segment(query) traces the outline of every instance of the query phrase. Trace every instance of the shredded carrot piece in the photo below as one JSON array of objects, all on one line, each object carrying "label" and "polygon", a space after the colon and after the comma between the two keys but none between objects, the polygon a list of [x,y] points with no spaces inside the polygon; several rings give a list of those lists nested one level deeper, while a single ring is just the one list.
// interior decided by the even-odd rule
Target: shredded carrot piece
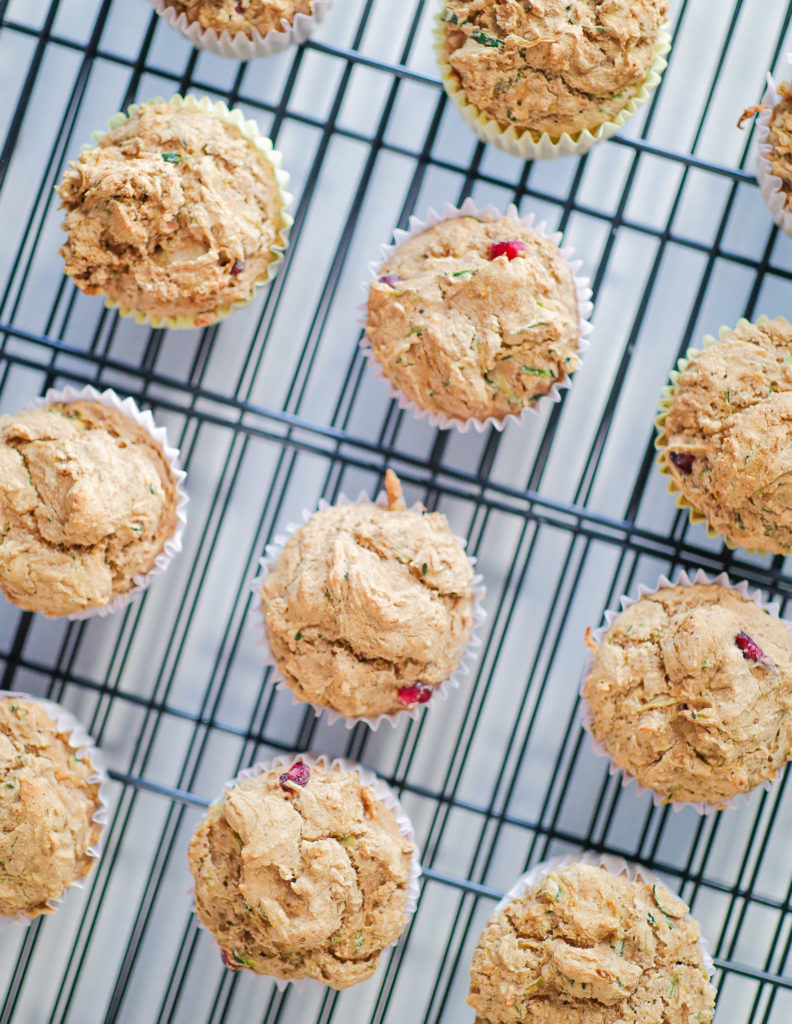
[{"label": "shredded carrot piece", "polygon": [[767,105],[761,104],[759,105],[751,106],[744,110],[737,123],[737,129],[744,129],[744,123],[752,118],[756,115],[767,110],[772,109]]},{"label": "shredded carrot piece", "polygon": [[401,484],[397,475],[393,470],[387,469],[385,476],[385,485],[388,502],[388,507],[390,511],[406,509],[406,505],[403,499]]}]

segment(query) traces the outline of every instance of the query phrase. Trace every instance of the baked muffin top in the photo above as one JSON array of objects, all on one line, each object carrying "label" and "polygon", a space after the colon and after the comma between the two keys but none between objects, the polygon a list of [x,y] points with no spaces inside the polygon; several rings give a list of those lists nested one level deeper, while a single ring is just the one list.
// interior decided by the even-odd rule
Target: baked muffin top
[{"label": "baked muffin top", "polygon": [[0,419],[0,588],[8,599],[23,609],[59,616],[106,604],[117,594],[125,593],[135,585],[133,576],[149,572],[177,525],[178,493],[169,464],[155,439],[131,418],[98,402],[79,401],[47,405]]},{"label": "baked muffin top", "polygon": [[786,207],[791,209],[790,200],[792,193],[792,83],[782,83],[778,89],[778,102],[771,112],[768,127],[768,144],[773,148],[767,157],[771,165],[771,173],[781,179],[781,187],[786,196]]},{"label": "baked muffin top", "polygon": [[389,380],[422,408],[462,419],[502,418],[533,404],[576,369],[580,336],[578,303],[573,275],[556,244],[512,218],[484,221],[468,216],[443,221],[400,244],[383,266],[369,291],[367,333],[375,354]]},{"label": "baked muffin top", "polygon": [[244,135],[214,112],[188,110],[171,103],[145,104],[119,127],[105,134],[95,148],[85,151],[69,165],[57,190],[67,214],[63,226],[69,237],[61,249],[66,271],[81,290],[91,295],[104,294],[128,309],[159,318],[192,316],[197,326],[207,326],[237,301],[249,298],[255,283],[265,278],[275,255],[273,247],[284,247],[282,201],[272,164]]},{"label": "baked muffin top", "polygon": [[715,995],[704,968],[698,923],[686,916],[689,908],[659,883],[652,885],[611,874],[604,869],[583,864],[572,864],[553,871],[491,918],[474,952],[468,1001],[477,1013],[477,1024],[622,1024],[628,1020],[648,1024],[711,1024]]},{"label": "baked muffin top", "polygon": [[660,29],[669,14],[666,0],[471,0],[445,0],[446,58],[468,102],[501,125],[559,138],[565,132],[573,136],[585,129],[593,131],[628,105],[645,80],[655,56],[654,49]]},{"label": "baked muffin top", "polygon": [[251,38],[255,29],[263,36],[272,31],[283,31],[283,22],[293,25],[296,14],[312,15],[313,11],[313,0],[167,0],[167,4],[179,13],[185,14],[189,22],[198,22],[202,28],[212,30],[218,35],[227,30],[231,35],[244,34]]},{"label": "baked muffin top", "polygon": [[745,324],[723,332],[719,341],[692,358],[674,386],[664,423],[659,428],[658,447],[663,448],[661,459],[684,498],[704,515],[711,528],[740,546],[785,554],[792,548],[792,446],[789,441],[792,424],[792,325],[782,318],[758,324]]},{"label": "baked muffin top", "polygon": [[66,736],[58,732],[57,724],[37,702],[17,697],[0,698],[0,769],[2,776],[3,797],[0,806],[0,915],[8,917],[21,914],[32,918],[51,911],[47,901],[61,896],[67,887],[90,872],[96,861],[87,851],[99,842],[102,827],[92,818],[100,808],[98,782],[89,781],[94,770],[88,758],[79,759]]},{"label": "baked muffin top", "polygon": [[372,788],[363,785],[356,770],[326,769],[297,762],[287,771],[273,770],[242,781],[227,791],[221,803],[212,806],[190,842],[189,862],[195,881],[196,911],[201,921],[218,941],[226,966],[287,979],[311,977],[337,989],[345,989],[374,974],[381,951],[394,942],[404,930],[413,845],[400,833],[394,814],[377,799]]},{"label": "baked muffin top", "polygon": [[339,505],[317,512],[292,535],[270,573],[264,579],[260,594],[268,641],[279,671],[299,699],[336,710],[347,717],[365,717],[402,712],[430,699],[435,686],[444,681],[458,666],[473,629],[473,572],[462,546],[451,532],[443,514],[405,510],[396,476],[388,470],[389,508],[369,504]]},{"label": "baked muffin top", "polygon": [[599,645],[583,691],[590,710],[592,734],[603,743],[614,764],[668,801],[721,804],[773,777],[792,757],[792,638],[783,623],[732,590],[716,585],[697,584],[664,588],[644,596],[617,616]]}]

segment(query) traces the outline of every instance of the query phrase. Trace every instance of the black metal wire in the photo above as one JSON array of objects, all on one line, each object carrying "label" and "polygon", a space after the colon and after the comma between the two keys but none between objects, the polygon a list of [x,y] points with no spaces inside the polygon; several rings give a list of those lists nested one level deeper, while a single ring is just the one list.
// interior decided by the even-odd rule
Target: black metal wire
[{"label": "black metal wire", "polygon": [[[690,99],[699,113],[687,152],[653,128],[669,87],[667,74],[635,135],[627,133],[604,145],[627,166],[615,210],[582,197],[597,154],[577,160],[563,196],[529,163],[514,171],[475,143],[464,160],[439,140],[467,131],[450,108],[434,73],[415,61],[431,24],[427,4],[409,0],[400,52],[386,60],[367,48],[367,34],[388,0],[357,0],[349,40],[315,39],[287,55],[277,101],[244,64],[223,75],[186,47],[163,59],[163,25],[151,13],[134,56],[107,43],[107,26],[120,0],[93,0],[91,23],[78,39],[62,22],[71,0],[42,0],[38,22],[8,0],[0,0],[0,42],[30,49],[6,95],[14,97],[0,144],[0,224],[25,140],[42,122],[37,92],[56,53],[74,61],[66,92],[17,204],[23,228],[3,241],[11,254],[0,290],[0,400],[10,412],[24,388],[89,383],[114,386],[166,418],[197,488],[187,553],[166,616],[167,635],[152,666],[143,655],[153,631],[150,595],[110,624],[44,624],[8,608],[0,620],[2,687],[30,688],[76,707],[101,745],[125,752],[110,768],[116,797],[104,855],[85,893],[49,920],[0,938],[0,1021],[137,1020],[141,998],[155,1021],[371,1022],[460,1020],[470,951],[494,901],[522,867],[561,850],[589,848],[641,861],[667,877],[693,906],[711,940],[720,991],[718,1022],[788,1022],[792,983],[792,876],[767,874],[778,858],[773,837],[787,834],[790,811],[786,776],[730,819],[675,815],[621,789],[591,757],[576,716],[576,678],[559,681],[558,666],[580,639],[570,623],[599,621],[603,608],[661,571],[724,569],[785,602],[792,592],[783,561],[723,550],[669,511],[667,531],[653,526],[654,476],[650,417],[623,510],[603,506],[596,493],[609,472],[614,423],[630,400],[630,378],[642,357],[641,339],[665,263],[680,251],[704,261],[676,348],[679,355],[696,340],[720,265],[751,276],[744,312],[753,315],[767,281],[790,285],[792,266],[769,219],[761,256],[739,251],[727,233],[743,190],[755,190],[749,133],[736,164],[715,160],[702,142],[745,18],[759,11],[758,0],[733,0],[706,91]],[[605,230],[592,275],[595,301],[607,297],[619,244],[632,235],[655,247],[646,281],[624,336],[610,339],[615,369],[589,434],[578,439],[579,474],[559,497],[554,463],[572,396],[532,424],[530,457],[519,476],[502,469],[515,451],[509,436],[415,435],[410,416],[389,402],[365,431],[356,420],[368,385],[350,310],[336,391],[326,416],[314,414],[316,377],[348,274],[364,261],[357,250],[379,168],[388,159],[407,167],[392,219],[403,226],[437,175],[447,175],[451,202],[473,195],[554,209],[560,231]],[[52,187],[74,149],[98,68],[124,83],[108,113],[160,88],[219,95],[259,116],[275,143],[294,130],[310,132],[313,143],[297,197],[291,246],[281,273],[232,342],[231,324],[201,332],[174,371],[171,351],[182,340],[148,328],[129,329],[115,314],[86,305],[66,279],[54,284],[40,322],[26,312],[42,254],[51,245]],[[428,715],[388,736],[357,726],[350,734],[280,704],[266,672],[249,671],[249,579],[259,553],[297,507],[359,489],[375,493],[389,464],[398,470],[411,497],[454,512],[454,523],[487,568],[489,618],[475,681],[454,696],[439,734]],[[186,891],[172,892],[192,827],[223,779],[260,757],[313,747],[374,764],[400,794],[419,827],[425,873],[419,910],[365,994],[276,992],[268,982],[223,972],[195,923]],[[272,353],[285,352],[280,318],[314,227],[334,146],[357,146],[363,155],[335,236],[334,255],[312,283],[314,303],[301,336],[287,339],[291,369],[276,403],[259,400]],[[688,183],[696,173],[728,190],[709,244],[678,224]],[[633,203],[648,160],[679,174],[663,226],[636,215]],[[369,131],[350,126],[343,113],[360,73],[381,75],[387,86]],[[757,99],[765,67],[776,65],[791,31],[792,4],[773,2],[778,32],[745,81],[745,105]],[[267,492],[246,513],[238,555],[226,569],[227,522],[238,520],[251,462],[266,463]],[[420,145],[407,145],[392,133],[407,88],[426,89],[426,129]],[[302,75],[324,60],[337,71],[320,116],[300,101]],[[180,673],[204,641],[207,593],[223,591],[197,687],[187,689]],[[121,886],[131,893],[106,969],[96,971]],[[707,0],[680,0],[675,15],[677,39],[683,41]],[[503,669],[525,636],[525,656],[510,693],[504,688]],[[217,375],[216,348],[237,344],[233,374]],[[240,715],[238,679],[244,672],[257,686]],[[225,457],[204,475],[204,458],[220,437]],[[482,741],[505,698],[511,701],[488,748]],[[557,709],[552,748],[543,753],[549,706]],[[543,757],[544,768],[532,801],[524,788]],[[528,634],[523,619],[527,593],[538,601]],[[493,558],[506,530],[512,547],[505,562]],[[438,739],[447,741],[447,759],[432,762]],[[580,608],[582,593],[597,592],[597,605]],[[471,784],[471,764],[486,775],[482,785]],[[601,564],[603,580],[591,591],[590,574]],[[143,826],[140,862],[130,853]],[[166,766],[162,745],[179,751]],[[551,547],[554,569],[543,570]]]}]

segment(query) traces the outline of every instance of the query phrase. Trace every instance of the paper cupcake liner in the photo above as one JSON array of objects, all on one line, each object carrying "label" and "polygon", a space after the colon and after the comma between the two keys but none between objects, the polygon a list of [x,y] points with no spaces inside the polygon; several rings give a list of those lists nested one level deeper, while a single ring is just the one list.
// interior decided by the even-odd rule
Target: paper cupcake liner
[{"label": "paper cupcake liner", "polygon": [[[460,687],[462,677],[469,675],[481,644],[477,629],[486,619],[487,615],[482,603],[486,592],[481,575],[474,575],[473,631],[457,668],[449,677],[434,687],[431,699],[424,704],[417,704],[410,710],[370,717],[364,716],[348,717],[333,709],[300,699],[293,692],[278,669],[267,639],[265,620],[261,604],[260,591],[265,578],[273,568],[292,534],[303,525],[317,512],[331,507],[331,503],[322,498],[314,511],[302,509],[302,523],[288,523],[283,534],[276,535],[271,543],[266,546],[266,555],[259,560],[260,572],[249,585],[257,600],[252,613],[252,620],[257,629],[257,643],[264,648],[263,664],[271,667],[276,689],[291,694],[293,704],[311,708],[317,718],[324,714],[331,725],[341,719],[349,730],[362,721],[375,732],[384,721],[394,728],[405,719],[416,720],[439,701],[445,701],[452,691]],[[373,503],[365,492],[361,492],[355,501],[341,494],[332,505],[367,504],[387,506],[387,496],[381,491]],[[466,549],[467,539],[454,535],[457,542]],[[410,511],[420,511],[423,507],[419,502],[410,507]],[[474,567],[477,561],[473,556],[467,556],[469,564]]]},{"label": "paper cupcake liner", "polygon": [[612,137],[649,99],[658,86],[668,62],[666,58],[671,48],[671,38],[668,23],[660,28],[654,48],[654,57],[643,83],[627,105],[611,120],[605,122],[593,131],[584,129],[574,137],[565,132],[556,140],[547,133],[538,134],[512,126],[504,127],[468,101],[456,76],[445,55],[446,24],[444,20],[445,3],[441,1],[440,9],[435,16],[435,51],[443,85],[449,98],[479,139],[524,160],[553,159],[562,156],[583,155],[598,142]]},{"label": "paper cupcake liner", "polygon": [[[689,348],[684,357],[678,360],[676,369],[669,372],[670,383],[663,388],[655,422],[657,433],[654,444],[655,448],[658,452],[657,463],[660,472],[668,477],[667,491],[675,496],[675,503],[678,508],[687,510],[691,525],[703,524],[710,539],[720,538],[730,551],[741,547],[750,554],[757,554],[762,556],[779,554],[779,553],[759,548],[748,548],[736,542],[711,526],[704,512],[690,503],[677,486],[666,463],[665,452],[668,442],[665,425],[669,407],[672,401],[676,385],[681,374],[693,358],[710,346],[717,343],[724,334],[733,329],[724,325],[719,328],[719,338],[708,334],[702,339],[701,348]],[[735,329],[768,322],[769,317],[763,314],[752,321],[742,317],[738,320]],[[788,555],[792,548],[780,554]]]},{"label": "paper cupcake liner", "polygon": [[[609,772],[611,776],[620,775],[622,789],[634,784],[639,795],[645,792],[651,793],[655,807],[669,806],[676,812],[688,807],[705,816],[727,809],[736,809],[747,804],[758,790],[769,791],[772,787],[772,780],[765,780],[748,792],[737,794],[724,804],[712,804],[704,801],[696,802],[666,801],[661,795],[642,785],[630,774],[613,763],[604,744],[595,737],[592,726],[593,720],[588,703],[583,694],[584,686],[593,666],[595,654],[587,648],[579,692],[583,730],[590,736],[595,755],[609,760]],[[734,584],[725,572],[711,578],[700,568],[692,578],[683,570],[673,582],[666,575],[661,575],[655,587],[639,584],[637,597],[621,596],[619,610],[606,610],[603,624],[591,632],[592,638],[599,647],[607,631],[618,616],[644,596],[672,586],[690,587],[696,584],[717,585],[735,592],[745,599],[751,601],[774,618],[780,618],[780,605],[776,602],[766,602],[760,590],[750,589],[745,581]],[[792,636],[792,623],[780,619],[788,630]]]},{"label": "paper cupcake liner", "polygon": [[120,610],[139,598],[155,578],[164,574],[175,556],[181,552],[183,534],[187,519],[186,508],[189,499],[182,486],[187,474],[179,467],[179,450],[169,445],[165,428],[157,427],[150,411],[141,411],[130,396],[122,400],[111,388],[100,392],[90,385],[79,389],[68,386],[61,390],[50,388],[43,397],[36,398],[26,404],[23,409],[32,409],[49,404],[80,401],[94,402],[115,409],[133,420],[151,435],[161,448],[164,456],[169,465],[176,485],[178,498],[176,528],[155,560],[154,566],[145,574],[136,574],[133,578],[134,586],[125,593],[116,595],[108,604],[71,613],[63,617],[72,621],[85,620],[95,616],[104,617]]},{"label": "paper cupcake liner", "polygon": [[[569,854],[552,858],[534,865],[518,879],[495,908],[493,914],[503,910],[511,901],[520,897],[527,891],[534,887],[552,872],[579,863],[603,868],[614,876],[626,875],[629,881],[639,881],[649,885],[659,883],[668,888],[659,877],[641,865],[613,855],[586,852],[578,855]],[[709,951],[709,944],[702,934],[699,941],[702,952],[703,965],[710,980],[714,977],[715,967]],[[688,913],[685,918],[691,919],[692,915]]]},{"label": "paper cupcake liner", "polygon": [[[89,758],[93,771],[87,781],[100,783],[97,799],[99,805],[91,820],[101,826],[101,833],[97,843],[86,850],[87,856],[96,861],[100,859],[109,812],[108,789],[108,780],[103,757],[93,740],[73,714],[56,702],[20,691],[0,690],[0,698],[10,697],[37,703],[55,722],[59,732],[67,737],[69,745],[77,754],[78,759]],[[91,874],[71,882],[61,895],[47,900],[46,905],[54,911],[64,902],[68,888],[83,889]],[[31,918],[21,912],[13,916],[0,916],[0,931],[16,923],[26,928],[41,915]]]},{"label": "paper cupcake liner", "polygon": [[[294,197],[286,190],[290,177],[282,168],[282,154],[274,149],[271,141],[262,135],[255,121],[246,119],[240,109],[229,109],[224,102],[213,103],[207,96],[199,99],[190,94],[183,96],[175,94],[167,102],[192,112],[213,113],[229,124],[235,125],[263,159],[272,166],[282,205],[277,242],[271,246],[272,259],[263,278],[255,282],[249,295],[218,311],[212,326],[222,321],[234,311],[247,305],[276,277],[285,253],[293,220],[288,210]],[[190,315],[166,316],[155,316],[125,306],[105,295],[104,302],[106,308],[116,310],[121,317],[133,317],[137,323],[150,325],[155,328],[188,329],[196,327],[195,317]],[[109,131],[117,129],[144,107],[165,102],[161,96],[142,103],[130,105],[126,113],[117,111],[109,120],[107,131],[96,131],[92,133],[93,142],[82,145],[82,151],[93,149]]]},{"label": "paper cupcake liner", "polygon": [[272,56],[295,44],[302,44],[324,19],[332,4],[332,0],[314,0],[313,15],[297,13],[292,24],[283,18],[280,29],[271,31],[263,35],[254,28],[252,38],[243,33],[231,34],[227,29],[219,34],[210,29],[203,29],[198,22],[190,22],[185,13],[179,13],[164,0],[149,0],[157,14],[189,41],[195,48],[207,50],[224,57],[241,61],[247,61],[255,58]]},{"label": "paper cupcake liner", "polygon": [[[549,392],[518,412],[507,414],[500,419],[492,416],[482,420],[473,417],[465,419],[425,409],[409,398],[388,379],[375,354],[370,339],[365,334],[360,343],[365,359],[378,378],[386,383],[390,398],[395,399],[401,409],[410,410],[417,419],[428,419],[431,426],[441,429],[456,429],[463,433],[473,429],[480,433],[489,425],[501,432],[509,420],[524,422],[527,416],[540,414],[544,406],[549,406],[560,401],[562,392],[571,386],[571,375],[553,385]],[[584,261],[574,259],[574,249],[568,245],[562,247],[562,232],[550,232],[545,221],[535,224],[535,213],[520,216],[515,205],[510,203],[505,216],[529,228],[558,247],[573,276],[577,301],[579,338],[577,351],[579,356],[590,348],[589,336],[593,329],[589,319],[592,313],[590,278],[578,275]],[[469,217],[485,220],[489,217],[499,219],[504,216],[492,203],[478,209],[472,198],[467,198],[458,208],[449,203],[444,204],[442,214],[429,208],[425,221],[411,215],[408,230],[395,229],[393,243],[382,245],[380,259],[369,263],[370,280],[361,286],[367,297],[373,280],[377,279],[383,265],[404,242],[444,220]],[[365,330],[367,326],[367,301],[360,306],[359,325]],[[574,373],[579,372],[581,361]]]},{"label": "paper cupcake liner", "polygon": [[[390,948],[397,945],[417,907],[420,891],[420,879],[422,872],[419,850],[413,825],[390,787],[373,772],[356,762],[343,758],[331,758],[326,755],[315,756],[309,753],[287,755],[279,755],[270,760],[258,762],[240,772],[233,778],[224,784],[222,793],[210,802],[213,805],[222,801],[226,792],[245,779],[252,778],[271,770],[286,770],[297,762],[324,769],[338,769],[357,772],[362,785],[372,788],[377,799],[393,813],[401,835],[407,838],[414,846],[411,858],[411,869],[407,887],[407,901],[405,907],[406,922],[400,936],[386,948]],[[270,977],[280,992],[291,984],[297,990],[312,988],[325,991],[329,988],[317,979],[309,978],[289,980],[267,975],[261,977]],[[196,912],[195,914],[198,927],[208,932]],[[194,895],[194,886],[190,893]]]},{"label": "paper cupcake liner", "polygon": [[[792,212],[787,204],[788,198],[782,187],[782,180],[772,173],[772,156],[773,148],[769,141],[770,122],[773,108],[779,103],[780,98],[772,77],[768,73],[767,86],[761,102],[771,108],[760,115],[757,121],[757,141],[758,145],[757,176],[761,194],[766,205],[772,214],[775,224],[787,235],[792,237]],[[792,55],[787,55],[783,61],[788,72],[785,77],[792,78]]]}]

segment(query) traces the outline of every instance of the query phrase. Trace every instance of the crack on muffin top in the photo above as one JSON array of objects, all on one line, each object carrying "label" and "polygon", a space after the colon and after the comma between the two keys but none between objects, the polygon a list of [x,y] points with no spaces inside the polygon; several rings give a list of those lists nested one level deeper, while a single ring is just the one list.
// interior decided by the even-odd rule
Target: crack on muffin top
[{"label": "crack on muffin top", "polygon": [[[421,408],[463,419],[502,418],[534,404],[576,369],[580,339],[579,314],[574,278],[557,245],[518,221],[508,218],[481,220],[468,216],[443,221],[400,244],[383,266],[378,280],[372,282],[368,303],[367,334],[375,354],[389,380]],[[522,243],[519,251],[506,250],[500,242]],[[386,281],[391,275],[398,279],[392,285]]]},{"label": "crack on muffin top", "polygon": [[150,572],[177,524],[177,488],[169,465],[159,445],[145,429],[122,413],[96,402],[80,401],[52,404],[11,416],[0,417],[0,588],[13,604],[56,617],[103,604],[134,587],[134,577]]},{"label": "crack on muffin top", "polygon": [[613,763],[668,801],[721,805],[773,777],[792,757],[792,638],[783,623],[732,590],[714,584],[667,587],[645,596],[619,614],[604,635],[584,685],[584,696],[591,712],[593,736],[604,745]]},{"label": "crack on muffin top", "polygon": [[444,54],[467,101],[501,125],[557,138],[565,132],[574,137],[586,128],[591,131],[615,117],[639,91],[653,62],[655,43],[669,13],[666,0],[515,0],[446,0],[444,16],[446,37]]},{"label": "crack on muffin top", "polygon": [[788,442],[792,427],[792,326],[783,317],[759,324],[747,324],[722,333],[721,339],[690,359],[673,387],[657,445],[664,449],[662,460],[677,487],[688,502],[705,516],[711,528],[739,546],[786,554],[792,547],[792,447]]}]

